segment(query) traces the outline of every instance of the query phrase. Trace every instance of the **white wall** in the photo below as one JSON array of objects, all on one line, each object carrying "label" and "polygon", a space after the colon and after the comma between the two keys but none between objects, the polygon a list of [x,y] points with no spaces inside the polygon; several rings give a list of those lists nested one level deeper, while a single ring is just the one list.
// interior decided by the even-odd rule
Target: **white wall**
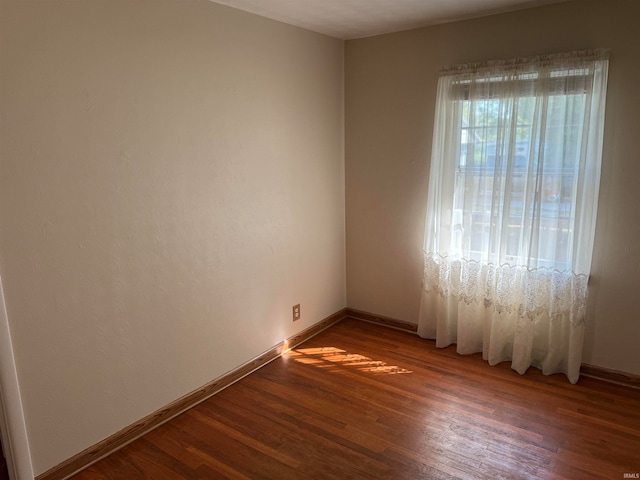
[{"label": "white wall", "polygon": [[640,31],[638,27],[640,4],[637,0],[580,0],[550,6],[347,42],[345,62],[347,277],[347,300],[350,307],[417,323],[420,300],[422,272],[422,250],[437,77],[440,66],[470,62],[599,47],[611,48],[610,69],[601,190],[591,283],[591,294],[584,362],[640,375],[640,304],[637,300],[640,288],[640,143],[637,138],[640,121]]},{"label": "white wall", "polygon": [[[0,266],[34,469],[36,475],[246,361],[345,306],[343,67],[343,42],[201,0],[96,0],[70,1],[2,0],[0,15]],[[302,321],[292,324],[291,305],[302,304]]]}]

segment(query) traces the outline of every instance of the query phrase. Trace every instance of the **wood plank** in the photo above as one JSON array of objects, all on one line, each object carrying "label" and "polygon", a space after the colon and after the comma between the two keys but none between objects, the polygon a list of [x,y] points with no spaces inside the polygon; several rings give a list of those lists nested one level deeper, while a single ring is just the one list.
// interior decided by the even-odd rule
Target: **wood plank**
[{"label": "wood plank", "polygon": [[490,367],[479,355],[459,356],[452,348],[440,349],[413,334],[351,319],[343,320],[159,428],[73,477],[77,480],[101,478],[281,478],[491,479],[498,478],[569,479],[622,478],[623,473],[640,472],[640,396],[638,390],[588,378],[572,386],[563,375],[544,376],[535,368],[520,376],[506,364]]},{"label": "wood plank", "polygon": [[[625,386],[640,389],[640,375],[636,375],[629,373],[583,363],[580,370],[581,376],[585,378],[591,378]],[[388,327],[413,333],[417,333],[417,324],[394,318],[360,310],[349,308],[344,309],[345,317]]]}]

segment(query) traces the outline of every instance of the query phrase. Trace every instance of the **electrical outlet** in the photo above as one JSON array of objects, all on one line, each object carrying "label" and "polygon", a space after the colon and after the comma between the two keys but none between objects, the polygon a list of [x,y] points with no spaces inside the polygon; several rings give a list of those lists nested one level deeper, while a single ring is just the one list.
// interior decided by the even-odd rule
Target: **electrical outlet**
[{"label": "electrical outlet", "polygon": [[293,321],[296,321],[300,319],[301,317],[301,311],[300,304],[298,304],[293,306]]}]

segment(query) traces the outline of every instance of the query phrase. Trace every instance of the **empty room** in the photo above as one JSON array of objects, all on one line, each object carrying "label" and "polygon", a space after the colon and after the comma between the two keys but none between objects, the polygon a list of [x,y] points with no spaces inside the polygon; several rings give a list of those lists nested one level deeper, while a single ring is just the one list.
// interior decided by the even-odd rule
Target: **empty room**
[{"label": "empty room", "polygon": [[521,479],[640,479],[640,0],[0,0],[0,480],[191,479]]}]

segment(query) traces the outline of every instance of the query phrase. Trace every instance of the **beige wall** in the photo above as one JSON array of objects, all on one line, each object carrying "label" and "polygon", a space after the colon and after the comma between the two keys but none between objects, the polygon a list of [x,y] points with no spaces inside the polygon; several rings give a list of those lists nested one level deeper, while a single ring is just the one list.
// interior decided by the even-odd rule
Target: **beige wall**
[{"label": "beige wall", "polygon": [[[343,42],[201,0],[88,0],[68,1],[2,0],[0,15],[0,265],[35,474],[40,473],[242,363],[345,306],[343,67]],[[292,324],[291,306],[302,304],[302,321]]]},{"label": "beige wall", "polygon": [[640,2],[636,0],[581,0],[562,4],[347,42],[345,62],[347,277],[347,306],[417,323],[422,279],[422,246],[437,76],[440,66],[469,62],[607,46],[611,53],[601,190],[591,284],[591,298],[584,361],[599,366],[640,374],[640,204],[640,143],[638,137],[640,121]]}]

